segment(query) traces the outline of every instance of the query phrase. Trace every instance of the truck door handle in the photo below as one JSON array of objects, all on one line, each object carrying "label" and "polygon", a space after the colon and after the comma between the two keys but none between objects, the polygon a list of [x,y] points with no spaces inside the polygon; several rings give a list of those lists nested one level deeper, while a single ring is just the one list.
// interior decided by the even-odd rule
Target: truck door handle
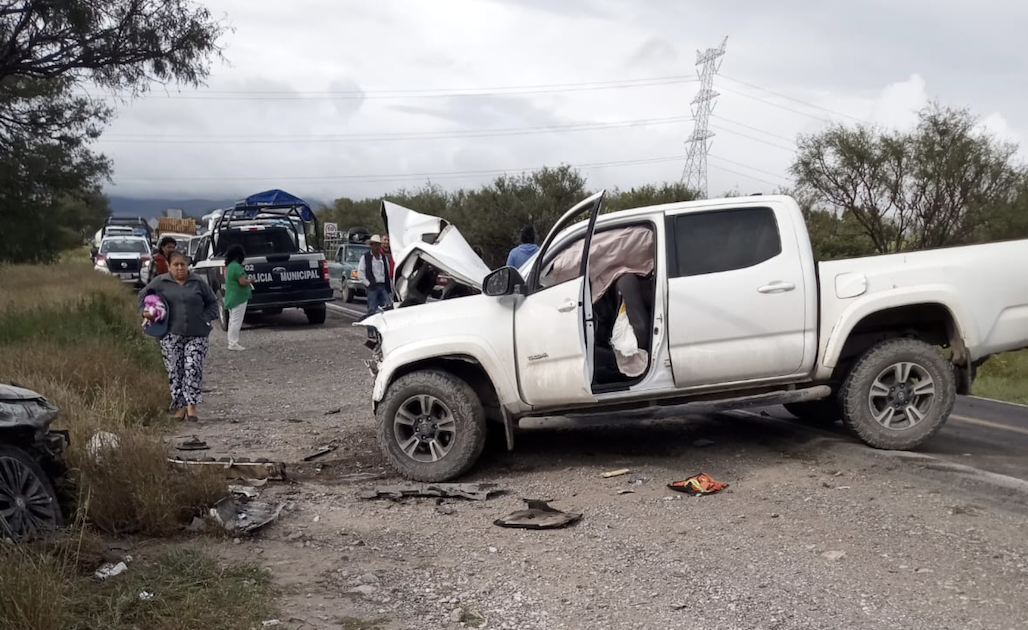
[{"label": "truck door handle", "polygon": [[791,291],[795,289],[795,284],[787,282],[776,281],[757,288],[758,292],[766,294]]},{"label": "truck door handle", "polygon": [[558,312],[568,312],[573,310],[577,308],[577,302],[573,300],[568,300],[558,308]]}]

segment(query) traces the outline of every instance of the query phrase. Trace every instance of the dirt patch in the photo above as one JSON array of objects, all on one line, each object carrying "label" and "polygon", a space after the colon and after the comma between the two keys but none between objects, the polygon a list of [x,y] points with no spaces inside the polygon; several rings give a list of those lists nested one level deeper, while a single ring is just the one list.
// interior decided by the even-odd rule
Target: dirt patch
[{"label": "dirt patch", "polygon": [[[251,539],[214,545],[226,559],[258,559],[270,572],[283,601],[283,623],[290,628],[457,628],[482,624],[489,628],[642,628],[647,627],[900,629],[1017,627],[1028,624],[1028,526],[1019,505],[1006,512],[963,486],[866,449],[838,448],[839,439],[768,418],[732,415],[579,423],[556,418],[531,421],[518,434],[516,452],[495,451],[463,481],[502,483],[510,492],[488,501],[416,499],[358,500],[359,488],[400,481],[384,463],[374,438],[362,336],[332,317],[325,328],[284,323],[243,332],[244,353],[228,353],[216,333],[203,423],[187,432],[201,434],[215,452],[274,457],[288,462],[289,482],[268,484],[261,492],[288,505],[279,520]],[[498,528],[492,521],[522,507],[525,498],[551,500],[553,508],[585,514],[580,522],[561,530],[533,531]],[[731,485],[713,496],[691,497],[669,490],[665,484],[701,472]],[[302,457],[333,441],[340,447],[310,463]],[[600,472],[628,467],[630,474],[603,480]]]}]

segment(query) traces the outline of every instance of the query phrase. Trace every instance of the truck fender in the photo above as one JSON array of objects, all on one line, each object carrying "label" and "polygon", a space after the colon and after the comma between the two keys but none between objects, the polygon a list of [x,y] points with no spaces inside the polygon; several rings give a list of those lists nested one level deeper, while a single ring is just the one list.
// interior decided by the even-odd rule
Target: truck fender
[{"label": "truck fender", "polygon": [[[481,344],[476,340],[443,337],[431,339],[416,343],[406,344],[390,353],[379,365],[375,380],[372,398],[375,405],[382,401],[388,386],[401,373],[407,372],[409,367],[420,365],[430,365],[433,360],[463,360],[479,365],[491,383],[496,393],[501,409],[517,409],[522,405],[513,374],[509,374],[497,354],[490,346]],[[362,323],[371,324],[370,317]]]},{"label": "truck fender", "polygon": [[822,364],[828,368],[834,368],[850,335],[856,326],[867,317],[876,313],[899,307],[938,304],[948,310],[955,327],[955,333],[968,349],[978,345],[978,332],[973,326],[974,319],[967,313],[961,302],[960,297],[952,287],[944,285],[929,285],[912,288],[902,287],[875,293],[856,300],[843,311],[830,332],[823,354]]}]

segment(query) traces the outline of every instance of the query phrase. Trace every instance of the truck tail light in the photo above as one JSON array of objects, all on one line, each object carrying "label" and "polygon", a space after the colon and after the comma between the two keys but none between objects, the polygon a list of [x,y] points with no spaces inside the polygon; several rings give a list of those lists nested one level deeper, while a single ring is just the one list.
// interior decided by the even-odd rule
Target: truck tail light
[{"label": "truck tail light", "polygon": [[328,281],[330,280],[329,269],[327,260],[321,260],[321,268],[323,276],[323,280]]}]

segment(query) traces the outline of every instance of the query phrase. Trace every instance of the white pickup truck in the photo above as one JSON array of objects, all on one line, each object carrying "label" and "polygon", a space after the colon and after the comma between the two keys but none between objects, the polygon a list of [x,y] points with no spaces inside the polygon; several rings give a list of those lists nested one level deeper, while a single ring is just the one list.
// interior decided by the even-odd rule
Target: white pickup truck
[{"label": "white pickup truck", "polygon": [[[395,284],[402,307],[380,312],[354,325],[373,328],[373,404],[381,446],[395,468],[410,479],[437,482],[461,476],[482,456],[488,421],[505,424],[508,448],[513,448],[513,429],[521,418],[569,413],[578,414],[718,400],[728,407],[783,404],[800,419],[830,422],[840,419],[867,445],[885,449],[911,449],[930,439],[946,422],[958,393],[968,393],[978,365],[995,353],[1028,347],[1028,240],[816,263],[800,209],[791,197],[759,196],[677,203],[600,215],[603,192],[571,208],[554,227],[535,256],[521,268],[488,269],[452,224],[384,201],[382,210],[397,262]],[[446,273],[467,289],[453,299],[422,301],[412,281],[427,270]]]}]

